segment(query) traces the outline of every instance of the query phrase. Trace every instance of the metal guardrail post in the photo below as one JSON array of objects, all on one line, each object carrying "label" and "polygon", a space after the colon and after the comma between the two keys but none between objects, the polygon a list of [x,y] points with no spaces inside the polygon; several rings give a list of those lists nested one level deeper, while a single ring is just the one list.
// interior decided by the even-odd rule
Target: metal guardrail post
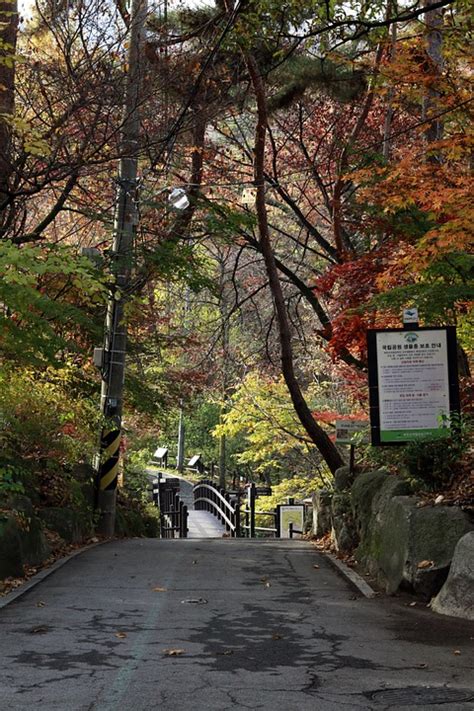
[{"label": "metal guardrail post", "polygon": [[249,490],[249,498],[250,520],[250,538],[255,538],[255,509],[256,491],[256,487],[254,483],[251,483]]},{"label": "metal guardrail post", "polygon": [[[230,506],[230,495],[226,492],[223,494],[225,499],[229,504]],[[225,522],[225,528],[227,532],[231,530],[231,528],[227,522]]]},{"label": "metal guardrail post", "polygon": [[234,536],[237,538],[241,538],[241,531],[240,510],[240,505],[238,502],[235,506],[234,521],[235,528],[234,532]]},{"label": "metal guardrail post", "polygon": [[186,538],[187,538],[188,530],[188,510],[187,505],[183,504],[181,526],[182,526],[181,531],[181,537]]}]

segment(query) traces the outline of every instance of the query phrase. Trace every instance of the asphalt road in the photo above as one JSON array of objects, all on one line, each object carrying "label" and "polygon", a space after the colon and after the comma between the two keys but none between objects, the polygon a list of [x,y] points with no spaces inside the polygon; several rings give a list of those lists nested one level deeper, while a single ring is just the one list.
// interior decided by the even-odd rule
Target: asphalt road
[{"label": "asphalt road", "polygon": [[382,597],[369,600],[359,596],[310,544],[302,541],[182,540],[157,540],[137,539],[101,545],[76,557],[30,591],[0,611],[0,709],[104,711],[221,711],[237,709],[262,709],[270,711],[334,711],[364,709],[448,709],[452,711],[474,710],[474,681],[472,676],[474,624],[436,616],[425,608],[407,607],[403,600]]}]

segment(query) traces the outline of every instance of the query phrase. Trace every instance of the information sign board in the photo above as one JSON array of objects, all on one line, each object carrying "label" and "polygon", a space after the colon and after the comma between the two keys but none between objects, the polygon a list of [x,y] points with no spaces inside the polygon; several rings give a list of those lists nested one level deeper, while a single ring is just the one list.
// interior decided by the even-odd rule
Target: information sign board
[{"label": "information sign board", "polygon": [[368,441],[368,438],[366,434],[369,428],[369,423],[364,420],[349,420],[339,419],[335,421],[336,431],[336,443],[341,444],[357,444],[360,442],[364,443]]},{"label": "information sign board", "polygon": [[304,504],[290,504],[286,505],[278,505],[279,515],[279,538],[289,538],[289,526],[291,522],[295,530],[298,531],[303,531],[304,521]]},{"label": "information sign board", "polygon": [[455,327],[429,328],[372,330],[368,332],[369,378],[372,445],[397,444],[421,440],[449,434],[450,424],[450,413],[459,409]]}]

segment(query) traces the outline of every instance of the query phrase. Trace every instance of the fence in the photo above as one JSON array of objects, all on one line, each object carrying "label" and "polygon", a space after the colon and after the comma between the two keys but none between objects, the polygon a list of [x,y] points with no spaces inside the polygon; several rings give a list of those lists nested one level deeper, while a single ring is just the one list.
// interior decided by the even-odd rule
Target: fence
[{"label": "fence", "polygon": [[155,505],[159,506],[160,514],[160,532],[162,538],[186,538],[188,530],[188,512],[187,507],[181,500],[179,494],[179,479],[170,478],[163,480],[159,479],[153,486],[153,498]]},{"label": "fence", "polygon": [[[194,488],[194,506],[196,510],[205,510],[214,514],[225,526],[231,537],[245,537],[254,538],[259,534],[269,534],[275,537],[284,537],[293,538],[294,534],[302,535],[303,529],[304,505],[295,504],[291,498],[286,505],[277,506],[276,511],[269,511],[257,510],[256,505],[258,494],[267,494],[268,490],[264,488],[258,488],[253,482],[247,487],[245,507],[241,507],[241,499],[245,492],[238,491],[227,492],[210,480],[206,480],[197,484]],[[264,517],[273,519],[274,525],[270,526],[256,525]]]},{"label": "fence", "polygon": [[[276,537],[278,536],[279,528],[279,509],[273,512],[269,511],[260,511],[256,509],[256,502],[258,494],[258,490],[255,484],[251,483],[248,488],[246,505],[243,511],[245,518],[245,523],[242,527],[245,532],[247,537],[254,538],[256,537],[256,532],[272,533]],[[256,526],[257,517],[264,517],[262,516],[273,518],[275,523],[275,527]]]}]

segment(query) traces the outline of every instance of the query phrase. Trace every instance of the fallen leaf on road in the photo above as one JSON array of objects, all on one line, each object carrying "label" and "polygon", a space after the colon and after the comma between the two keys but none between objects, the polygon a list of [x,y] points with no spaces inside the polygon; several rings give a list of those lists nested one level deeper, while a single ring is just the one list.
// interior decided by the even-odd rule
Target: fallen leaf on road
[{"label": "fallen leaf on road", "polygon": [[29,631],[31,635],[32,634],[44,634],[48,632],[48,627],[46,626],[37,626],[39,627],[34,627]]},{"label": "fallen leaf on road", "polygon": [[35,605],[39,608],[43,607],[47,604],[43,601],[40,601]]},{"label": "fallen leaf on road", "polygon": [[280,640],[282,639],[282,635],[278,634],[279,633],[275,633],[273,634],[272,635],[272,639],[275,640]]},{"label": "fallen leaf on road", "polygon": [[417,568],[419,569],[423,569],[431,567],[435,564],[434,563],[432,560],[422,560],[417,564]]},{"label": "fallen leaf on road", "polygon": [[180,602],[183,604],[207,604],[207,600],[203,598],[192,598],[190,599],[185,599]]},{"label": "fallen leaf on road", "polygon": [[320,567],[319,565],[315,564],[313,566],[314,569],[319,569]]},{"label": "fallen leaf on road", "polygon": [[416,603],[418,602],[414,601],[410,603],[409,602],[409,606],[414,607],[418,604]]},{"label": "fallen leaf on road", "polygon": [[166,592],[167,590],[166,588],[157,586],[155,587],[154,587],[152,591],[155,592]]},{"label": "fallen leaf on road", "polygon": [[163,651],[166,656],[177,656],[181,655],[185,653],[185,650],[183,649],[167,649]]},{"label": "fallen leaf on road", "polygon": [[120,639],[126,638],[127,637],[127,633],[119,631],[120,632],[115,633],[115,636]]},{"label": "fallen leaf on road", "polygon": [[270,582],[266,582],[265,585],[266,588],[270,588],[271,587],[271,583]]},{"label": "fallen leaf on road", "polygon": [[455,655],[461,655],[461,651],[459,650],[454,650],[453,653]]}]

